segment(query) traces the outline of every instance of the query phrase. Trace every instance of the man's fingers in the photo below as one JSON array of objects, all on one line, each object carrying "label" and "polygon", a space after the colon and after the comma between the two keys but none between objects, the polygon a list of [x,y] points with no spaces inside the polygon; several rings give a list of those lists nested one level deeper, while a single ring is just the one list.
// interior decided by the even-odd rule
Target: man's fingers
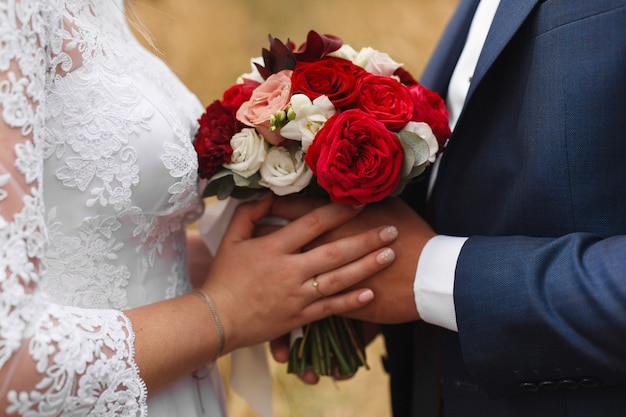
[{"label": "man's fingers", "polygon": [[270,351],[274,360],[280,363],[285,363],[288,361],[290,348],[289,343],[290,339],[290,335],[286,334],[276,339],[270,341]]}]

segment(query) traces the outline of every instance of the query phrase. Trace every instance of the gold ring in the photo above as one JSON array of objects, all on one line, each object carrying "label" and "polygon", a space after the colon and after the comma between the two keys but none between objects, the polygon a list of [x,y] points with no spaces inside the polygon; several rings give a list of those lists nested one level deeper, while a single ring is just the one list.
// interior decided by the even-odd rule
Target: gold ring
[{"label": "gold ring", "polygon": [[326,297],[325,296],[321,291],[319,287],[319,283],[317,282],[316,277],[313,277],[312,285],[317,291],[322,298]]}]

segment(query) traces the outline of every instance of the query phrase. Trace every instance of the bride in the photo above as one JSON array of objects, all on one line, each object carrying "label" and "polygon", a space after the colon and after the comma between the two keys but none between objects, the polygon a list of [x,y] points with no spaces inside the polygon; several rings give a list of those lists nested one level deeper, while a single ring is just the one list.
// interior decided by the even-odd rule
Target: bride
[{"label": "bride", "polygon": [[324,206],[274,233],[260,238],[251,238],[255,222],[270,210],[272,196],[239,207],[214,259],[186,225],[197,219],[203,209],[197,188],[197,160],[191,141],[203,107],[162,62],[141,47],[126,24],[123,0],[0,0],[0,415],[83,416],[219,416],[225,414],[219,376],[213,362],[221,354],[271,339],[313,320],[358,308],[373,299],[369,289],[340,292],[387,266],[394,253],[386,247],[395,237],[394,229],[381,227],[304,253],[299,249],[321,234],[357,215],[358,208],[334,205]]}]

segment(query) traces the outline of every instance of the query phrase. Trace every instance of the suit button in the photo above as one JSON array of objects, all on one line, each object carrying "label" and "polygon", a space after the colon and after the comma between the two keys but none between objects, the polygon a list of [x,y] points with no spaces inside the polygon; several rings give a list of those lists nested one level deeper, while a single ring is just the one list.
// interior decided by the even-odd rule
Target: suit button
[{"label": "suit button", "polygon": [[595,388],[599,386],[600,384],[598,380],[594,378],[584,378],[578,381],[579,385],[580,386],[584,388]]},{"label": "suit button", "polygon": [[554,390],[558,388],[557,382],[548,380],[547,381],[543,381],[538,384],[538,387],[540,391],[550,391]]},{"label": "suit button", "polygon": [[527,392],[535,392],[539,389],[538,388],[537,384],[530,382],[524,382],[519,385],[519,389],[522,391]]},{"label": "suit button", "polygon": [[567,390],[571,390],[575,389],[579,386],[577,382],[571,379],[563,379],[558,382],[558,388],[560,389]]}]

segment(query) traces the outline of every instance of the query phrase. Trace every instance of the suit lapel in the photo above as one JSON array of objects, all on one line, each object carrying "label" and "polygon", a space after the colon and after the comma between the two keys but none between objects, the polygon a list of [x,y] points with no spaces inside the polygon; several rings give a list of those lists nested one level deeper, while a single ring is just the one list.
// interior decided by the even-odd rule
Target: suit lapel
[{"label": "suit lapel", "polygon": [[445,98],[447,94],[449,81],[457,61],[464,46],[471,22],[479,1],[480,0],[462,0],[449,22],[423,73],[420,78],[420,82],[427,87],[435,91]]},{"label": "suit lapel", "polygon": [[[462,0],[453,16],[420,79],[421,83],[439,93],[444,99],[447,95],[448,85],[454,68],[464,46],[472,19],[478,4],[480,0]],[[536,5],[541,0],[501,0],[492,25],[479,59],[476,68],[467,98],[469,100],[484,76]]]},{"label": "suit lapel", "polygon": [[501,1],[486,39],[473,76],[473,80],[469,90],[466,102],[469,100],[484,76],[528,16],[539,0],[501,0]]}]

